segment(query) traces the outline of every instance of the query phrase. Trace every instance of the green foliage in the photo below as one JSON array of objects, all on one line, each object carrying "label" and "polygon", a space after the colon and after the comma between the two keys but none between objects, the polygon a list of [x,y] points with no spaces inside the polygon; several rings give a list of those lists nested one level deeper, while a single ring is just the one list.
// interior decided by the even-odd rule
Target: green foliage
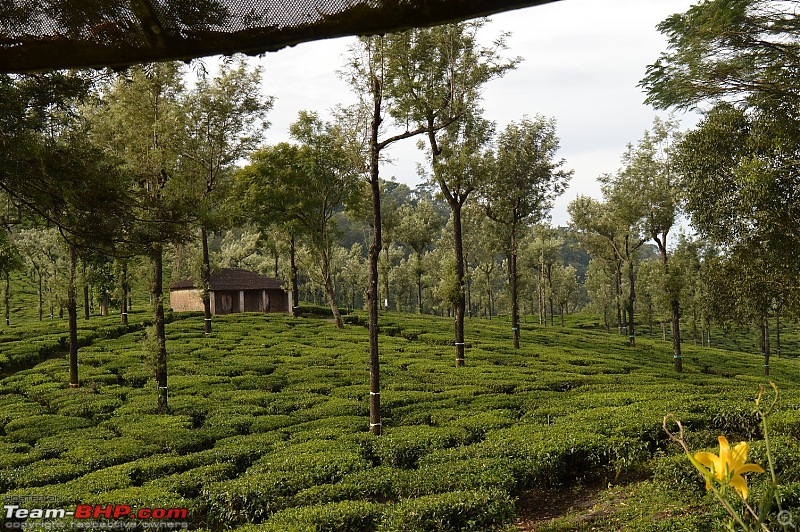
[{"label": "green foliage", "polygon": [[283,532],[289,530],[307,532],[334,532],[338,531],[367,532],[375,530],[383,511],[383,505],[366,501],[348,501],[286,509],[275,514],[262,525],[240,527],[239,532]]},{"label": "green foliage", "polygon": [[[680,379],[672,376],[668,345],[642,338],[633,350],[621,339],[586,328],[553,329],[524,325],[530,344],[517,351],[508,347],[508,320],[467,320],[472,363],[456,372],[451,367],[451,346],[436,345],[435,339],[450,337],[452,320],[387,313],[385,323],[402,331],[398,337],[382,336],[384,433],[380,438],[367,433],[366,333],[360,328],[340,332],[324,321],[305,318],[288,328],[285,316],[218,316],[214,336],[202,336],[202,318],[190,317],[167,326],[173,372],[170,381],[172,414],[154,415],[152,375],[70,391],[64,360],[53,359],[0,379],[0,492],[52,493],[71,501],[142,500],[157,506],[189,506],[192,524],[215,530],[249,523],[270,530],[285,529],[292,519],[307,519],[309,529],[485,529],[507,526],[509,502],[530,488],[564,490],[582,484],[653,473],[659,495],[625,503],[637,507],[687,491],[703,516],[703,482],[671,457],[659,423],[665,412],[674,410],[685,422],[697,449],[716,447],[716,436],[722,432],[734,440],[760,437],[746,404],[761,371],[758,361],[738,353],[687,346],[686,370]],[[798,394],[794,390],[797,360],[774,360],[774,375],[785,392],[785,408],[772,416],[776,466],[788,483],[800,478],[795,466]],[[83,371],[86,376],[124,375],[143,366],[139,331],[114,339],[94,338]],[[678,529],[690,527],[694,517],[677,515],[667,520]],[[753,460],[762,460],[757,440],[752,445]],[[581,325],[597,318],[584,317],[573,322]],[[726,372],[713,373],[723,359]]]},{"label": "green foliage", "polygon": [[514,503],[505,492],[498,490],[486,490],[484,491],[458,491],[422,497],[403,501],[392,507],[386,514],[379,528],[383,531],[409,532],[438,531],[472,531],[497,529],[509,522],[515,511]]},{"label": "green foliage", "polygon": [[701,497],[706,491],[705,486],[705,482],[691,463],[683,453],[659,457],[654,461],[653,472],[653,481],[667,491],[697,498]]}]

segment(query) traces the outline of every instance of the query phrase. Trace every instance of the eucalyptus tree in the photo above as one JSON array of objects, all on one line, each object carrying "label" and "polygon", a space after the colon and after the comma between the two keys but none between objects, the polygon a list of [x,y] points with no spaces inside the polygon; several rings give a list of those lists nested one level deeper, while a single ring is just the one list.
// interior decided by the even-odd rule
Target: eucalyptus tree
[{"label": "eucalyptus tree", "polygon": [[560,142],[556,134],[554,120],[538,116],[532,119],[526,117],[517,122],[512,122],[498,135],[495,161],[491,179],[487,181],[481,192],[481,198],[488,216],[508,229],[509,240],[507,245],[512,312],[512,331],[514,347],[519,349],[520,327],[519,318],[517,258],[519,233],[525,225],[538,222],[546,217],[554,199],[564,191],[573,173],[562,169],[565,160],[554,160]]},{"label": "eucalyptus tree", "polygon": [[160,63],[133,67],[115,78],[100,92],[98,104],[91,111],[93,141],[118,161],[122,170],[131,180],[130,193],[135,199],[130,209],[135,222],[128,231],[129,249],[138,249],[150,258],[152,274],[150,292],[153,309],[153,322],[150,338],[157,388],[158,412],[168,412],[167,363],[163,292],[163,271],[164,247],[167,243],[187,239],[187,229],[192,223],[193,200],[185,193],[186,181],[178,178],[178,155],[175,148],[179,134],[180,110],[178,103],[183,92],[184,70],[176,63]]},{"label": "eucalyptus tree", "polygon": [[[349,82],[360,101],[352,115],[360,118],[366,132],[366,151],[363,161],[372,200],[372,242],[368,252],[369,280],[367,295],[369,315],[370,357],[370,431],[375,434],[381,433],[378,333],[378,258],[382,242],[379,167],[382,152],[394,142],[428,133],[433,157],[438,156],[435,133],[457,121],[473,106],[482,85],[513,67],[515,63],[502,61],[499,54],[504,47],[504,38],[497,39],[494,48],[484,48],[477,43],[476,35],[483,22],[474,21],[431,28],[421,28],[402,33],[361,38],[351,53],[343,77]],[[395,129],[388,132],[384,127],[387,116],[394,120]],[[463,362],[463,340],[461,350]]]},{"label": "eucalyptus tree", "polygon": [[212,78],[201,74],[194,88],[182,97],[180,113],[182,131],[175,141],[180,161],[180,170],[187,174],[187,194],[197,197],[202,253],[200,279],[204,309],[205,334],[210,334],[212,330],[209,284],[211,270],[208,247],[208,232],[230,225],[232,216],[223,208],[232,204],[224,201],[230,175],[236,162],[247,156],[261,141],[262,132],[269,126],[265,118],[272,105],[272,99],[261,95],[260,86],[261,72],[259,68],[250,69],[243,58],[221,61],[218,74]]},{"label": "eucalyptus tree", "polygon": [[399,209],[400,221],[398,229],[398,239],[413,250],[415,258],[414,276],[416,280],[417,294],[417,310],[418,314],[423,314],[422,279],[424,272],[422,261],[422,255],[433,243],[443,224],[431,201],[422,200],[414,206],[406,204]]}]

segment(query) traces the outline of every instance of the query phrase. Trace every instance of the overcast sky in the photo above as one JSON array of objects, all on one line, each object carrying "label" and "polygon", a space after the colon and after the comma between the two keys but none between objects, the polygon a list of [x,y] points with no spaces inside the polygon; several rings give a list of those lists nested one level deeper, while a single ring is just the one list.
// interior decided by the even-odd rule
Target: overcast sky
[{"label": "overcast sky", "polygon": [[[665,39],[654,27],[670,14],[685,11],[695,0],[561,0],[553,3],[495,15],[482,31],[487,42],[503,31],[511,31],[508,54],[525,59],[517,69],[486,86],[483,105],[487,119],[496,121],[499,129],[525,115],[542,115],[555,118],[561,143],[559,155],[575,173],[568,190],[556,203],[552,213],[553,224],[563,225],[569,221],[565,206],[578,194],[600,196],[596,176],[616,171],[627,143],[636,141],[651,124],[656,112],[643,104],[644,95],[636,86],[647,68],[666,47]],[[275,97],[275,105],[268,118],[272,124],[267,136],[268,144],[288,139],[288,128],[302,109],[316,111],[325,117],[335,105],[355,102],[350,89],[336,74],[353,39],[343,38],[303,44],[266,55],[260,60],[264,66],[265,92]],[[390,151],[395,163],[382,167],[382,177],[395,179],[414,187],[419,181],[415,165],[423,160],[413,140],[405,140]],[[697,119],[692,115],[676,115],[684,127],[691,127]]]}]

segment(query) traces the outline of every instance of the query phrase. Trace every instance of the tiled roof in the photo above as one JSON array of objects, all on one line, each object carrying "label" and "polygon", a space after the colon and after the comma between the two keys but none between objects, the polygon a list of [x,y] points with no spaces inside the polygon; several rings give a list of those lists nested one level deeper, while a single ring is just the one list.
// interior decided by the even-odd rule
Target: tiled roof
[{"label": "tiled roof", "polygon": [[[274,289],[283,289],[283,281],[267,277],[247,270],[230,268],[224,268],[211,275],[210,282],[210,289],[214,291],[237,290]],[[170,287],[171,290],[196,288],[195,279],[186,279],[173,283]]]}]

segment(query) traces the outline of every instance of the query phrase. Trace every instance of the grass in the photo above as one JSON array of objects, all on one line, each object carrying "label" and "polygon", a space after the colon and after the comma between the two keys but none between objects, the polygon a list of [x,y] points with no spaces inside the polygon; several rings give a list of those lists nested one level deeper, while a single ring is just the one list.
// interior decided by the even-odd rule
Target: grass
[{"label": "grass", "polygon": [[[759,355],[685,344],[684,374],[673,373],[670,343],[641,337],[636,348],[627,347],[625,338],[581,326],[592,319],[578,315],[567,328],[523,324],[521,350],[512,349],[508,320],[467,320],[467,367],[455,369],[450,319],[389,313],[381,318],[381,374],[384,435],[378,438],[368,434],[368,335],[360,314],[341,332],[322,318],[245,314],[215,318],[213,335],[204,336],[201,317],[184,315],[167,325],[170,415],[157,415],[155,385],[141,330],[115,330],[116,316],[83,323],[79,390],[69,390],[67,360],[58,348],[9,368],[0,383],[0,496],[47,495],[59,497],[67,504],[111,503],[189,509],[191,525],[207,529],[288,530],[511,530],[516,516],[531,515],[524,503],[537,490],[562,494],[592,492],[571,510],[563,508],[555,520],[534,518],[536,530],[695,530],[722,527],[721,515],[707,498],[701,481],[660,428],[663,415],[672,411],[686,423],[693,448],[715,448],[718,433],[732,440],[752,439],[756,456],[761,435],[751,403],[764,379]],[[787,507],[800,511],[799,449],[793,439],[800,435],[800,363],[791,357],[772,361],[772,377],[785,395],[773,428]],[[3,328],[4,353],[59,341],[66,325],[57,322]],[[753,490],[764,489],[756,479]]]}]

